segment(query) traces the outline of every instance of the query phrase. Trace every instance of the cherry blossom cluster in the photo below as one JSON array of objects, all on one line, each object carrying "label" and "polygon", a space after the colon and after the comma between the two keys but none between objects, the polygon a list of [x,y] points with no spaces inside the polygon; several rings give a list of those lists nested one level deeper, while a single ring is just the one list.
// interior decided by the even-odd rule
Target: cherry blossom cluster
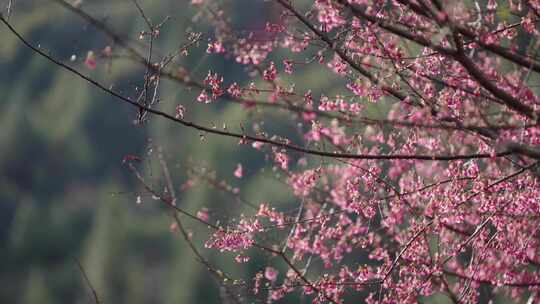
[{"label": "cherry blossom cluster", "polygon": [[[540,93],[533,80],[540,76],[540,59],[534,50],[539,46],[540,3],[536,1],[418,1],[314,0],[308,9],[292,1],[275,0],[275,16],[269,15],[263,34],[253,32],[241,37],[233,32],[225,19],[209,18],[217,26],[215,41],[209,44],[209,53],[234,58],[239,64],[250,66],[253,81],[243,85],[237,81],[227,88],[227,98],[249,105],[246,110],[280,108],[286,119],[293,119],[303,134],[300,140],[281,135],[269,135],[255,122],[253,131],[275,142],[268,145],[256,141],[252,144],[283,173],[296,199],[297,214],[293,216],[270,206],[274,202],[262,203],[252,220],[267,221],[283,237],[277,242],[264,237],[268,226],[246,237],[273,256],[264,270],[254,275],[254,293],[260,295],[266,282],[268,301],[276,301],[298,290],[316,303],[345,303],[362,293],[367,303],[406,303],[441,293],[456,303],[479,301],[481,286],[487,286],[516,300],[533,299],[540,286],[540,202],[539,161],[540,125]],[[309,67],[335,79],[335,87],[327,92],[319,88],[296,86],[293,80]],[[234,231],[217,231],[210,247],[226,250],[241,250],[248,256],[245,236]],[[325,161],[283,148],[282,143],[323,150],[337,156]],[[276,256],[281,257],[287,266],[277,276]],[[436,155],[463,155],[456,159],[438,160]],[[339,156],[352,154],[365,156],[354,160]],[[498,156],[505,149],[516,154]]]}]

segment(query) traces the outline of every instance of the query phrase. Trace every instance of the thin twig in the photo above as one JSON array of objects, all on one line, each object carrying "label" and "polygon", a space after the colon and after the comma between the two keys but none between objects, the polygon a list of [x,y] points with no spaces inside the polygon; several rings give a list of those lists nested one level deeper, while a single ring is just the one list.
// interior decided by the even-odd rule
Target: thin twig
[{"label": "thin twig", "polygon": [[93,286],[86,273],[84,268],[80,262],[77,258],[74,258],[74,261],[77,266],[83,277],[85,282],[90,290],[91,290],[94,300],[96,304],[100,304],[101,303],[97,292]]}]

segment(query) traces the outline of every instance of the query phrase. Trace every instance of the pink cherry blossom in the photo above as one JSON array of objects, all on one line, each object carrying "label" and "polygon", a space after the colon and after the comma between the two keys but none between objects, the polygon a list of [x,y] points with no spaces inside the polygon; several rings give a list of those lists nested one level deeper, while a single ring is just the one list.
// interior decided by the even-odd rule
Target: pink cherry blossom
[{"label": "pink cherry blossom", "polygon": [[271,267],[266,267],[264,274],[265,278],[270,281],[272,282],[276,281],[278,274],[278,272],[275,268]]},{"label": "pink cherry blossom", "polygon": [[92,70],[96,69],[97,65],[97,61],[96,56],[93,51],[88,51],[86,58],[84,62],[85,66],[89,69]]},{"label": "pink cherry blossom", "polygon": [[242,178],[243,174],[243,168],[241,164],[237,164],[237,166],[234,172],[234,176],[237,178]]},{"label": "pink cherry blossom", "polygon": [[208,222],[209,218],[208,209],[204,208],[197,212],[197,218],[205,222]]}]

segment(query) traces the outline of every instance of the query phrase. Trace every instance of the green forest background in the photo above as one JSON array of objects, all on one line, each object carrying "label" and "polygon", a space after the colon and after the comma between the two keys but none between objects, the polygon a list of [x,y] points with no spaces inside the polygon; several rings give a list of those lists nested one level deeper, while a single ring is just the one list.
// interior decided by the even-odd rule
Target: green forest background
[{"label": "green forest background", "polygon": [[[143,196],[141,205],[136,203],[137,192],[142,189],[133,175],[121,162],[125,155],[136,155],[146,160],[139,167],[154,185],[163,187],[156,155],[161,147],[177,189],[187,180],[187,163],[212,168],[218,178],[227,180],[232,186],[241,187],[244,199],[257,203],[269,201],[285,210],[292,209],[297,203],[288,187],[275,177],[263,155],[230,139],[205,136],[154,117],[143,127],[132,124],[136,112],[133,108],[119,103],[82,80],[62,70],[23,46],[5,27],[0,32],[0,266],[0,303],[90,303],[94,300],[76,264],[79,260],[103,303],[222,303],[219,288],[205,268],[197,262],[180,235],[168,231],[172,221],[169,210],[147,196]],[[98,52],[108,45],[119,51],[110,39],[69,11],[50,0],[16,0],[9,20],[28,39],[57,58],[127,95],[134,96],[136,87],[141,87],[144,71],[141,66],[124,59],[115,60],[110,67],[101,62],[93,72],[82,63],[89,49]],[[242,67],[219,56],[205,54],[206,38],[212,35],[211,26],[192,18],[196,13],[187,0],[141,1],[144,11],[156,22],[167,16],[172,17],[162,29],[156,47],[157,52],[167,53],[176,50],[186,39],[186,30],[201,31],[205,36],[201,44],[175,63],[185,67],[201,81],[211,69],[242,85],[248,82]],[[186,105],[188,119],[208,125],[226,123],[238,131],[240,123],[248,124],[253,119],[239,105],[223,102],[211,106],[195,104],[198,92],[165,80],[160,91],[160,109],[173,113],[179,103]],[[130,0],[101,1],[85,0],[81,8],[126,37],[136,40],[145,24]],[[230,197],[201,184],[180,194],[178,205],[192,213],[206,207],[210,209],[212,219],[225,221],[229,214],[254,213]],[[187,221],[196,242],[210,260],[235,277],[245,279],[264,268],[263,258],[253,251],[251,261],[242,267],[233,262],[234,255],[205,250],[202,245],[207,236],[207,229],[199,224]],[[228,1],[226,10],[238,28],[262,27],[267,16],[280,13],[267,1]],[[319,67],[306,67],[295,81],[298,88],[313,88],[314,96],[321,92],[330,95],[337,90],[335,81]],[[295,126],[283,112],[261,112],[253,114],[271,123],[270,127],[282,134],[295,133]],[[235,179],[232,173],[238,163],[244,164],[244,179]],[[446,303],[445,298],[432,298],[431,302]],[[68,61],[72,55],[78,56],[75,62]],[[372,108],[374,116],[383,110]],[[302,300],[288,298],[292,304]],[[255,302],[267,302],[262,296]],[[4,8],[8,1],[1,1]]]}]

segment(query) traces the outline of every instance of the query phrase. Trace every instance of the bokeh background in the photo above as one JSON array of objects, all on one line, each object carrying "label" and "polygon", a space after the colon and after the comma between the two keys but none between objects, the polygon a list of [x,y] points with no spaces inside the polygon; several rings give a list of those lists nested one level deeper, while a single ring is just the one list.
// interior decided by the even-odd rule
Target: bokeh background
[{"label": "bokeh background", "polygon": [[[79,260],[103,303],[226,303],[218,286],[204,266],[198,263],[180,235],[169,230],[172,221],[170,210],[143,193],[141,185],[121,161],[127,155],[136,155],[144,160],[137,165],[152,186],[162,190],[164,185],[158,159],[160,152],[168,164],[179,197],[178,206],[194,214],[203,208],[209,208],[211,220],[225,222],[233,215],[255,213],[252,209],[238,203],[237,199],[200,182],[185,191],[180,191],[190,178],[189,170],[207,168],[210,175],[240,189],[242,198],[256,204],[268,201],[285,211],[293,211],[298,205],[289,188],[262,153],[238,144],[235,140],[202,134],[154,117],[143,126],[135,125],[136,110],[117,101],[37,55],[21,44],[4,26],[0,29],[0,303],[92,303],[93,298],[77,265]],[[110,45],[115,55],[125,54],[110,38],[53,0],[16,0],[9,20],[29,41],[63,61],[127,96],[135,97],[143,82],[144,68],[126,59],[117,58],[110,62],[99,61],[95,71],[83,65],[88,51],[99,52]],[[210,69],[226,77],[226,83],[237,82],[244,86],[250,81],[244,68],[231,59],[206,54],[206,40],[213,36],[213,30],[186,0],[139,1],[147,14],[155,23],[170,15],[155,43],[155,56],[176,51],[186,41],[187,31],[200,32],[204,35],[201,44],[191,49],[188,56],[177,59],[173,66],[185,68],[194,78],[202,81]],[[258,121],[267,129],[294,137],[298,128],[287,113],[276,111],[247,111],[237,104],[222,101],[211,105],[200,105],[195,100],[199,91],[165,80],[161,83],[159,108],[172,114],[179,103],[187,108],[187,119],[207,125],[226,123],[233,130],[240,130],[240,125]],[[140,31],[147,29],[131,0],[84,0],[82,9],[137,45]],[[202,245],[208,236],[208,230],[196,222],[185,220],[195,242],[209,260],[234,277],[247,279],[255,273],[264,269],[267,257],[251,251],[251,262],[238,266],[232,255],[204,249]],[[278,18],[279,10],[268,1],[239,0],[223,2],[235,29],[257,30],[263,28],[266,20]],[[339,92],[340,84],[318,65],[298,67],[294,82],[298,88],[311,88],[314,96]],[[382,117],[389,106],[382,103],[367,109],[366,114]],[[244,178],[236,179],[232,173],[240,162],[244,168]],[[444,297],[432,297],[425,302],[448,303]],[[288,297],[284,302],[297,303],[307,299]],[[249,302],[267,302],[264,296]],[[3,11],[9,1],[1,0]],[[299,5],[308,1],[295,1]]]}]

